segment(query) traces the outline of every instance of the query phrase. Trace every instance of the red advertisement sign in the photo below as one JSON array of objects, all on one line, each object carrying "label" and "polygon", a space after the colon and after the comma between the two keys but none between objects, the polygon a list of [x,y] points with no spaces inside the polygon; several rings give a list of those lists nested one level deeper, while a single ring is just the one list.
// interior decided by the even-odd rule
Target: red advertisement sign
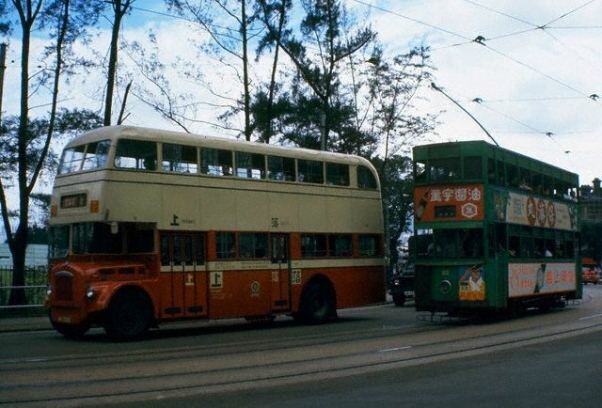
[{"label": "red advertisement sign", "polygon": [[416,222],[450,221],[451,220],[463,221],[470,220],[483,220],[484,216],[484,202],[483,185],[472,184],[471,185],[451,186],[432,186],[416,187],[414,191],[414,198],[415,218]]}]

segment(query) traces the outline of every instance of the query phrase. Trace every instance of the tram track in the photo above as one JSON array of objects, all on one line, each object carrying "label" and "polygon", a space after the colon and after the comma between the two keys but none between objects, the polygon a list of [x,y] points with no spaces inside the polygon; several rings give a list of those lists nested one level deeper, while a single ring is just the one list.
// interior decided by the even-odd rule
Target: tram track
[{"label": "tram track", "polygon": [[[158,361],[156,353],[136,362],[123,360],[105,359],[91,370],[86,363],[93,360],[73,359],[65,366],[48,367],[46,361],[32,362],[29,367],[14,373],[0,387],[0,404],[15,406],[61,405],[66,406],[97,405],[120,401],[145,400],[197,394],[203,394],[354,375],[484,353],[602,330],[602,321],[594,318],[581,319],[583,313],[569,313],[563,324],[551,324],[547,315],[537,316],[537,322],[516,320],[492,325],[465,325],[445,327],[443,331],[418,329],[413,332],[385,333],[359,339],[352,336],[335,341],[311,343],[321,335],[307,335],[296,344],[286,348],[273,348],[292,339],[287,337],[276,342],[255,342],[255,349],[229,353],[224,348],[220,354],[178,355],[178,350],[170,350]],[[46,381],[31,381],[31,374],[41,369],[45,371]],[[240,346],[241,341],[226,345],[229,349]],[[506,330],[517,323],[520,327],[515,330]],[[73,364],[77,362],[84,366],[77,370]],[[200,346],[201,350],[206,353],[206,346]],[[331,336],[341,336],[340,332]]]}]

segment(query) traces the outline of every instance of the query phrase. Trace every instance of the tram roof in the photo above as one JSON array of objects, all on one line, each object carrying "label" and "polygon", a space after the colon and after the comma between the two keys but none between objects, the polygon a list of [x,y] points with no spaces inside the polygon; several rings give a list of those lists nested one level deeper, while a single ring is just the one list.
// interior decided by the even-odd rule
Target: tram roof
[{"label": "tram roof", "polygon": [[473,155],[478,156],[484,156],[542,173],[549,176],[553,176],[576,185],[578,184],[578,176],[577,174],[542,161],[508,149],[494,145],[482,140],[475,141],[465,141],[437,143],[415,146],[413,149],[413,156],[414,160],[437,159],[450,158]]}]

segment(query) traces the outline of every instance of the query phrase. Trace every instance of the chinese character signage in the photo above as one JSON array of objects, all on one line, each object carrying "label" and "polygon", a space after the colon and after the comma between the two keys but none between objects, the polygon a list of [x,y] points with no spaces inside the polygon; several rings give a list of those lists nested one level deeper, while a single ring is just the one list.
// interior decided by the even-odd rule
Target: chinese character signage
[{"label": "chinese character signage", "polygon": [[574,291],[576,287],[576,279],[575,264],[567,263],[516,263],[508,265],[508,289],[509,297],[520,297],[541,294]]},{"label": "chinese character signage", "polygon": [[496,217],[498,221],[544,228],[549,228],[573,231],[577,229],[577,210],[576,205],[555,202],[547,199],[526,194],[519,194],[511,192],[500,191],[496,191],[494,196]]},{"label": "chinese character signage", "polygon": [[[414,199],[415,217],[417,222],[441,221],[454,220],[483,220],[484,216],[484,197],[482,185],[463,185],[461,186],[438,186],[416,187],[414,193]],[[441,209],[445,206],[445,211],[437,211],[437,208]],[[455,211],[449,211],[450,207],[455,209]]]}]

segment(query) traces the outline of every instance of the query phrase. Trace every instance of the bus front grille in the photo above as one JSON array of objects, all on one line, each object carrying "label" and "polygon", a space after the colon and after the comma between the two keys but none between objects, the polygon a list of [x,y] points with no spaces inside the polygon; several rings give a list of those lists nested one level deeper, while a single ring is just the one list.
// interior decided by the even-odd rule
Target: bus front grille
[{"label": "bus front grille", "polygon": [[55,279],[55,299],[59,301],[73,301],[73,276],[70,272],[62,271],[56,274]]}]

